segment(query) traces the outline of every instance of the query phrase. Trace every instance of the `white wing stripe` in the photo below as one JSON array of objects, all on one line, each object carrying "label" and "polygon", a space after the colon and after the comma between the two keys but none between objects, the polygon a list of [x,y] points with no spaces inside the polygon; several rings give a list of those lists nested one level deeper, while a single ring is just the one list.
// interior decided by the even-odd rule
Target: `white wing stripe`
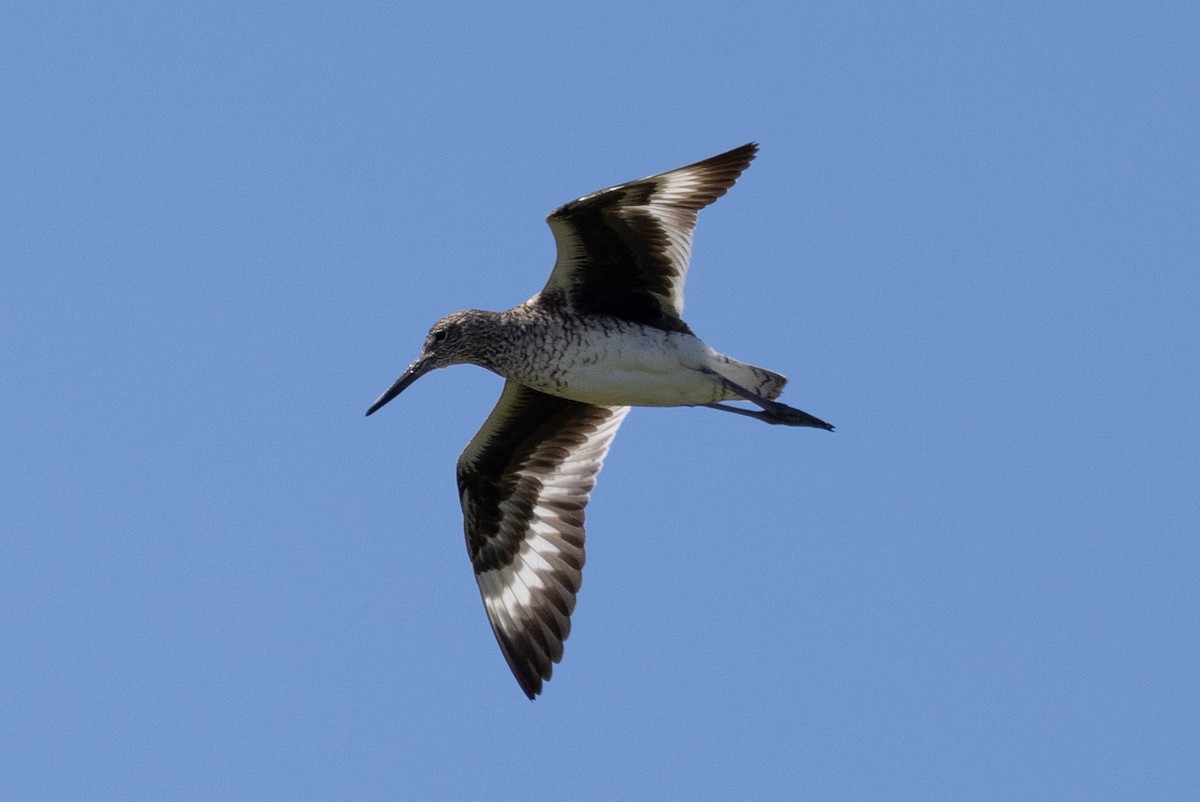
[{"label": "white wing stripe", "polygon": [[[528,694],[539,691],[541,678],[549,677],[551,663],[561,659],[562,643],[571,628],[569,618],[580,582],[583,559],[583,511],[603,460],[628,408],[595,408],[572,421],[562,436],[551,435],[532,447],[526,460],[505,470],[504,480],[523,490],[495,500],[500,515],[498,541],[517,544],[507,563],[480,571],[476,576],[486,609],[507,660]],[[568,451],[561,462],[551,455]],[[531,499],[527,493],[535,487],[535,496]]]}]

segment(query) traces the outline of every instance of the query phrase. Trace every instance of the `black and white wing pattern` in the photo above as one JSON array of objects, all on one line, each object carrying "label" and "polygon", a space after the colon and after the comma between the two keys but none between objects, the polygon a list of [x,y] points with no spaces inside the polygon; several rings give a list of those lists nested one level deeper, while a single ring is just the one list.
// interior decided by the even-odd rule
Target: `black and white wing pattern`
[{"label": "black and white wing pattern", "polygon": [[609,446],[629,408],[596,406],[547,395],[509,380],[494,410],[458,459],[457,474],[468,551],[492,629],[508,663],[523,691],[533,700],[561,657],[581,580],[584,557],[584,509]]},{"label": "black and white wing pattern", "polygon": [[755,156],[758,145],[750,143],[714,157],[664,173],[595,192],[558,208],[546,218],[556,239],[557,261],[541,297],[547,301],[556,300],[580,312],[604,314],[672,331],[690,331],[681,318],[684,288],[697,212],[726,193]]}]

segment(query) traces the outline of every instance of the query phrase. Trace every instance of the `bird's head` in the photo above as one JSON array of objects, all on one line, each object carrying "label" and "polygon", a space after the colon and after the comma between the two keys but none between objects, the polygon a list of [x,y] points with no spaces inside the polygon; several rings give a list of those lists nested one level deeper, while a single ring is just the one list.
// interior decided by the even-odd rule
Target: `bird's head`
[{"label": "bird's head", "polygon": [[421,353],[401,376],[371,406],[365,413],[369,416],[398,395],[421,376],[435,369],[451,365],[469,363],[479,363],[483,347],[489,342],[487,325],[497,314],[478,310],[463,310],[443,317],[432,326],[425,340]]}]

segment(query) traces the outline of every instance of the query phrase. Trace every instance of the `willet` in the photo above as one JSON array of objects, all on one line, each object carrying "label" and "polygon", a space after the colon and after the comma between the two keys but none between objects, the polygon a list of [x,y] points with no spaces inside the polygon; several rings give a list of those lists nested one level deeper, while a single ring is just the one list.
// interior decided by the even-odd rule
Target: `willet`
[{"label": "willet", "polygon": [[[592,193],[558,208],[547,219],[557,244],[557,260],[545,288],[523,304],[503,312],[468,310],[452,313],[432,325],[418,358],[366,412],[372,414],[423,375],[436,368],[466,363],[482,366],[507,379],[499,401],[457,462],[457,477],[468,552],[495,637],[522,690],[533,700],[562,656],[584,564],[584,508],[614,436],[631,406],[705,406],[777,424],[834,429],[822,420],[776,401],[786,382],[785,376],[723,356],[699,340],[682,319],[683,294],[697,212],[726,193],[754,157],[758,147],[751,143],[694,164]],[[750,402],[756,409],[721,403],[732,399]]]}]

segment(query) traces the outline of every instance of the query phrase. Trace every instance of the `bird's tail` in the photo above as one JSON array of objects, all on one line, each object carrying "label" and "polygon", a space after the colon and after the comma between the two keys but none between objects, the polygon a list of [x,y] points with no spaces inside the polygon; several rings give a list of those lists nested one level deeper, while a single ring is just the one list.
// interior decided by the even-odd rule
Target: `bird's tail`
[{"label": "bird's tail", "polygon": [[[711,367],[715,371],[730,381],[768,400],[775,400],[782,392],[787,382],[787,378],[780,374],[718,354]],[[728,398],[737,398],[736,394],[731,394]]]}]

